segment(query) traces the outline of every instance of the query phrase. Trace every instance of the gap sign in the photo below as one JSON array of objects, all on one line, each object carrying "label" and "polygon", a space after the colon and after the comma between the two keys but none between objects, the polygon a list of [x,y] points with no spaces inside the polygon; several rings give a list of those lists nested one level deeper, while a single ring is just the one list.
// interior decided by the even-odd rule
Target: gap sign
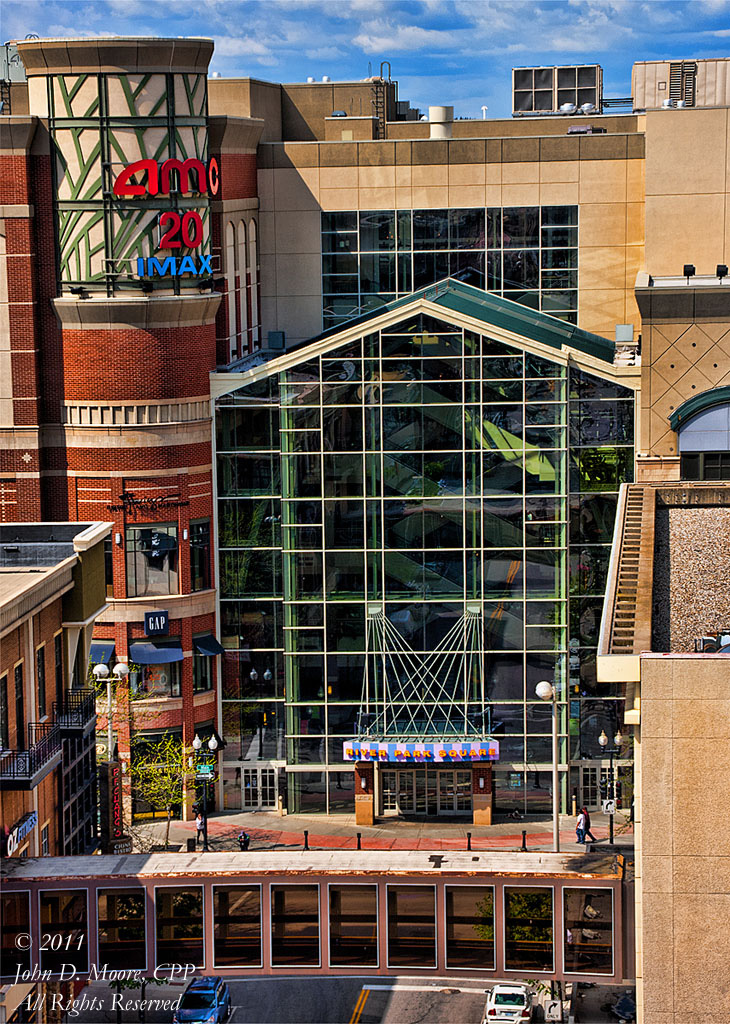
[{"label": "gap sign", "polygon": [[169,613],[166,609],[161,611],[149,612],[145,613],[144,620],[145,636],[164,635],[168,635],[169,631]]}]

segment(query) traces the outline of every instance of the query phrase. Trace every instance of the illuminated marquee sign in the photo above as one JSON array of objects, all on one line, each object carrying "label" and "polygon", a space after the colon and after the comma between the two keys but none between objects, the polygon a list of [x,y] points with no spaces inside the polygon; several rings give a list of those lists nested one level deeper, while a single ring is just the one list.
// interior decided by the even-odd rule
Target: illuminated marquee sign
[{"label": "illuminated marquee sign", "polygon": [[499,742],[490,739],[472,742],[420,743],[382,743],[362,741],[347,741],[343,743],[343,756],[345,761],[366,761],[409,764],[437,763],[441,762],[456,763],[483,761],[497,761],[499,757]]},{"label": "illuminated marquee sign", "polygon": [[[192,192],[213,197],[218,194],[220,187],[220,175],[217,161],[213,156],[206,165],[194,157],[183,161],[173,158],[160,163],[147,159],[138,160],[124,168],[114,182],[113,194],[121,198],[168,195],[173,191],[181,194]],[[195,249],[201,245],[204,235],[203,220],[196,210],[178,211],[174,209],[160,212],[158,224],[160,231],[158,250]],[[138,277],[163,277],[187,274],[194,276],[212,275],[213,271],[211,265],[212,255],[199,254],[195,257],[187,255],[181,258],[171,255],[161,259],[154,256],[147,258],[139,257],[136,262]],[[146,184],[139,183],[146,174]]]}]

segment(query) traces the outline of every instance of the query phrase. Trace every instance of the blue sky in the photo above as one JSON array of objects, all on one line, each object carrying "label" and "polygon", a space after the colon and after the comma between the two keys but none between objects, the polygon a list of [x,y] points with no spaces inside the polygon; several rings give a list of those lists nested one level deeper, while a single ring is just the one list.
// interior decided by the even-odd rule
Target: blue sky
[{"label": "blue sky", "polygon": [[454,104],[456,115],[480,117],[482,104],[488,105],[490,117],[510,116],[511,67],[599,62],[604,70],[604,93],[608,96],[629,96],[632,62],[650,59],[730,56],[730,0],[183,0],[2,0],[2,39],[22,38],[32,31],[41,36],[128,35],[212,37],[217,45],[210,69],[224,76],[248,75],[270,81],[304,81],[309,74],[319,79],[327,73],[333,80],[360,79],[378,71],[381,60],[389,60],[402,98],[423,109],[430,104]]}]

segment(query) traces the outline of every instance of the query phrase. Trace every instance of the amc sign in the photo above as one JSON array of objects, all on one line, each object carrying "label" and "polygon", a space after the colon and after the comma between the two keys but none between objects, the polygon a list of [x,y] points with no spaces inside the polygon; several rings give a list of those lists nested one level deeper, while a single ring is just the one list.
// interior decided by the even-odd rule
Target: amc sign
[{"label": "amc sign", "polygon": [[145,613],[144,620],[145,636],[156,636],[168,635],[169,631],[169,612],[166,610]]},{"label": "amc sign", "polygon": [[[213,156],[206,165],[196,158],[189,158],[183,161],[171,158],[159,164],[149,159],[138,160],[124,168],[114,183],[113,194],[121,198],[192,193],[213,197],[218,194],[220,186],[219,165]],[[172,209],[160,213],[158,223],[160,235],[157,250],[197,249],[203,241],[204,229],[201,215],[195,210],[179,211]],[[137,259],[137,273],[140,277],[192,275],[199,276],[212,273],[211,256],[199,255],[196,259],[189,255],[179,259],[173,254],[161,261],[154,257]],[[146,175],[146,184],[141,183]]]}]

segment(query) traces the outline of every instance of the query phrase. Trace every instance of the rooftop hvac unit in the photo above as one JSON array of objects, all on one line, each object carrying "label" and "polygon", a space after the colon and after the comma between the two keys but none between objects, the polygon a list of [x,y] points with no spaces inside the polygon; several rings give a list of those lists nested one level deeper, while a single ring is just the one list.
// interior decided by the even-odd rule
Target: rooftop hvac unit
[{"label": "rooftop hvac unit", "polygon": [[553,114],[573,115],[577,110],[586,113],[601,113],[603,101],[602,88],[602,69],[600,65],[578,65],[574,66],[519,68],[513,69],[513,116],[535,116]]}]

